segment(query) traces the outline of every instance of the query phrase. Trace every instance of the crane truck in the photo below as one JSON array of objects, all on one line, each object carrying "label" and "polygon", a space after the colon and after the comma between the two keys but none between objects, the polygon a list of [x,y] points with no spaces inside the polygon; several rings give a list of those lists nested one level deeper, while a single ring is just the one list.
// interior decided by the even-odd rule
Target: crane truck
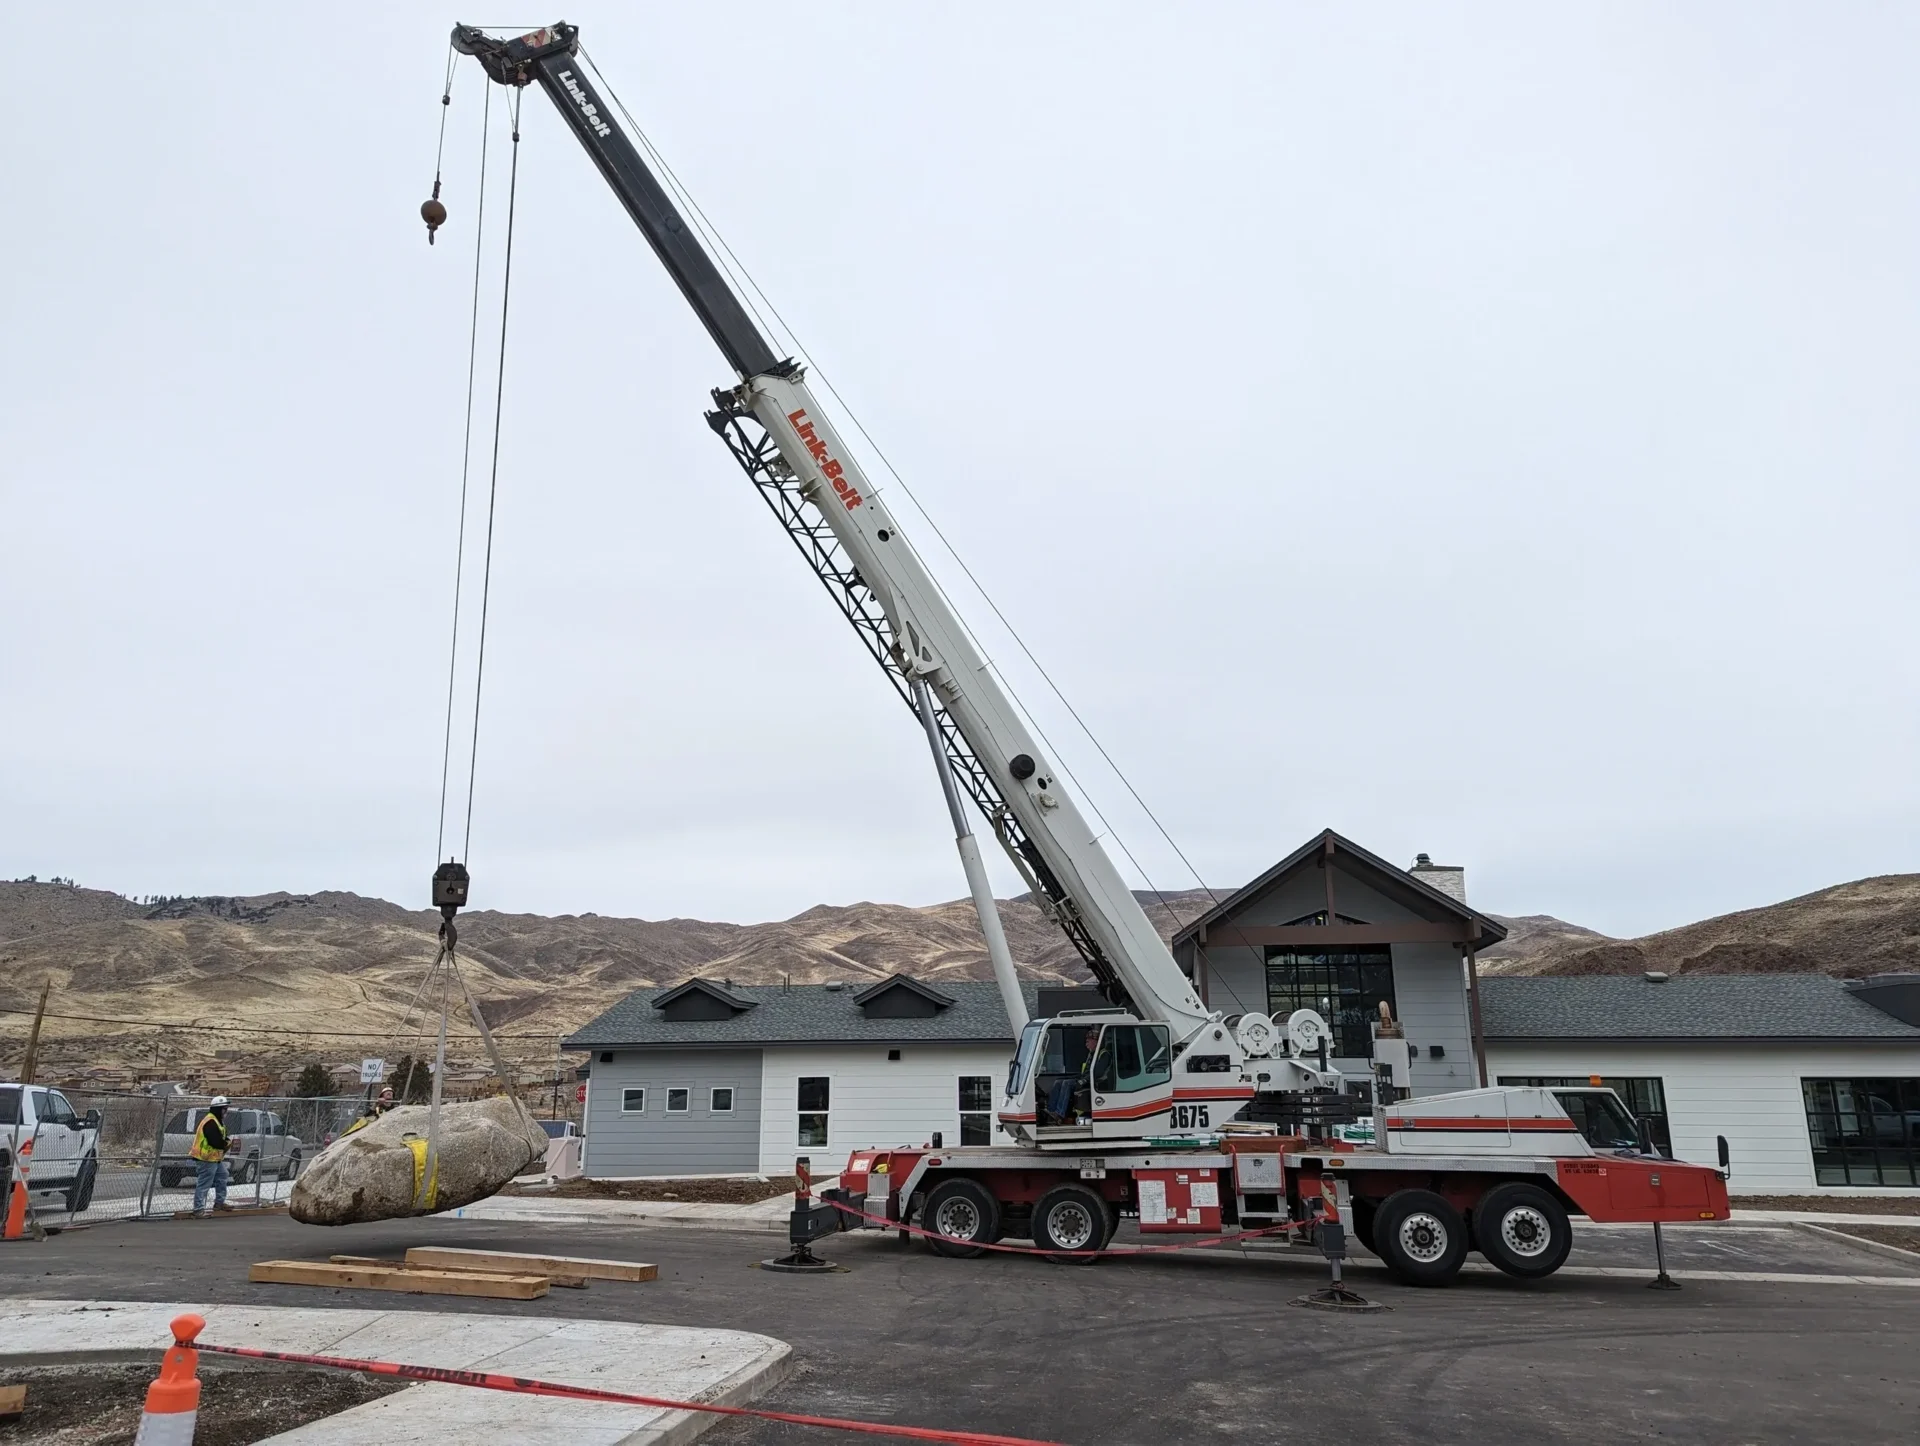
[{"label": "crane truck", "polygon": [[[945,1254],[976,1255],[1009,1234],[1076,1261],[1094,1258],[1128,1214],[1145,1234],[1210,1234],[1313,1222],[1332,1201],[1346,1227],[1407,1281],[1439,1284],[1456,1274],[1470,1247],[1515,1276],[1546,1276],[1561,1265],[1570,1244],[1569,1212],[1604,1220],[1690,1221],[1727,1216],[1722,1173],[1653,1155],[1612,1093],[1501,1087],[1398,1100],[1390,1029],[1372,1101],[1376,1146],[1363,1149],[1336,1136],[1364,1101],[1329,1061],[1330,1030],[1313,1009],[1281,1018],[1211,1010],[1173,959],[1071,794],[869,477],[810,389],[805,366],[778,354],[690,222],[619,122],[617,103],[581,62],[578,27],[562,23],[508,38],[457,25],[451,43],[504,87],[538,86],[549,97],[732,367],[736,380],[714,391],[707,418],[927,734],[996,981],[1018,1042],[996,1116],[1010,1144],[856,1151],[817,1213],[818,1229],[919,1227]],[[1031,1020],[966,810],[976,808],[1037,902],[1074,944],[1104,1004]]]}]

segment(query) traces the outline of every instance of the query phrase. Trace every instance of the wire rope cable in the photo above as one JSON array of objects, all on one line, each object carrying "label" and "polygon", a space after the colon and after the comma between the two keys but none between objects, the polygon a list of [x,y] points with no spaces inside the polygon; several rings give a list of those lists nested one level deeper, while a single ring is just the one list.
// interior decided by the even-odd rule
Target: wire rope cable
[{"label": "wire rope cable", "polygon": [[461,859],[469,857],[477,770],[477,755],[490,598],[491,564],[494,543],[511,283],[519,149],[521,90],[514,90],[511,101],[511,154],[503,268],[498,358],[479,627],[476,652],[472,733],[470,747],[466,813]]},{"label": "wire rope cable", "polygon": [[[472,445],[472,425],[477,366],[477,334],[482,272],[491,86],[484,91],[474,256],[457,542],[442,765],[435,858],[440,859],[444,848],[458,654],[459,627],[464,573],[464,550]],[[445,114],[443,109],[442,128],[444,136]]]},{"label": "wire rope cable", "polygon": [[[764,328],[771,331],[751,299],[757,295],[777,322],[795,354],[802,357],[923,520],[1072,719],[1212,903],[1221,902],[1215,893],[1020,634],[843,396],[736,254],[583,47],[582,55],[636,139],[643,145],[688,211],[742,287],[744,302]],[[1103,828],[1146,884],[1156,901],[1179,927],[1179,916],[1076,775],[1018,695],[1004,671],[989,662],[1060,769],[1083,797]],[[989,652],[966,624],[957,607],[952,610],[983,657]],[[932,579],[950,608],[954,606],[936,577]]]}]

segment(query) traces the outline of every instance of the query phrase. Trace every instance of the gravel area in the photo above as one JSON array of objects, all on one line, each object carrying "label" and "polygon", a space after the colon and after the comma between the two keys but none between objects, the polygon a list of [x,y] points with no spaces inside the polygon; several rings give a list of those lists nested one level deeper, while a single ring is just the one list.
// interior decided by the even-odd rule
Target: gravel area
[{"label": "gravel area", "polygon": [[1905,1197],[1809,1196],[1799,1195],[1764,1196],[1734,1196],[1731,1201],[1733,1209],[1797,1211],[1809,1211],[1869,1215],[1920,1215],[1920,1189]]},{"label": "gravel area", "polygon": [[[202,1393],[193,1446],[242,1446],[402,1389],[406,1383],[345,1371],[266,1366],[260,1368],[215,1366],[203,1355],[200,1365]],[[10,1446],[123,1446],[137,1433],[146,1391],[158,1371],[155,1365],[7,1368],[0,1382],[28,1386],[25,1415],[8,1424],[0,1424],[0,1443]]]}]

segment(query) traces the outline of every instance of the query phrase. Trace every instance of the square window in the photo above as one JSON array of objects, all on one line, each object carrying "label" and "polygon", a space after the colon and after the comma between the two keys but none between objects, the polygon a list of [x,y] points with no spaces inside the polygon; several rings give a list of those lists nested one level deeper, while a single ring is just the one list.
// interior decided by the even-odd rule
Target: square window
[{"label": "square window", "polygon": [[961,1115],[961,1132],[960,1145],[987,1145],[991,1143],[991,1124],[989,1115],[978,1113],[969,1113]]},{"label": "square window", "polygon": [[804,1113],[799,1116],[798,1144],[804,1146],[825,1147],[828,1142],[828,1115],[824,1113]]},{"label": "square window", "polygon": [[685,1113],[690,1111],[690,1088],[682,1087],[669,1087],[666,1092],[666,1113]]},{"label": "square window", "polygon": [[990,1111],[993,1107],[993,1081],[991,1076],[962,1076],[958,1082],[959,1107],[961,1111]]},{"label": "square window", "polygon": [[826,1077],[801,1077],[798,1081],[798,1108],[803,1112],[823,1112],[830,1109],[830,1079]]},{"label": "square window", "polygon": [[734,1091],[732,1087],[716,1087],[711,1090],[710,1099],[710,1111],[714,1113],[731,1113],[734,1107]]},{"label": "square window", "polygon": [[621,1113],[643,1113],[645,1107],[646,1091],[644,1087],[630,1087],[622,1089]]}]

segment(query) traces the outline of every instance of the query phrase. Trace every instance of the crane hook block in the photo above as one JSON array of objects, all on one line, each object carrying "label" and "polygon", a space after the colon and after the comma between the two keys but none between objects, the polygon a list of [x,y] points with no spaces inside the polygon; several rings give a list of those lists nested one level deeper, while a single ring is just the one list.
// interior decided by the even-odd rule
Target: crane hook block
[{"label": "crane hook block", "polygon": [[443,203],[436,198],[423,202],[420,210],[421,216],[426,225],[429,243],[433,244],[436,230],[447,220],[447,211]]},{"label": "crane hook block", "polygon": [[437,867],[432,880],[432,901],[447,920],[451,920],[455,912],[467,903],[470,878],[464,864],[450,860]]}]

